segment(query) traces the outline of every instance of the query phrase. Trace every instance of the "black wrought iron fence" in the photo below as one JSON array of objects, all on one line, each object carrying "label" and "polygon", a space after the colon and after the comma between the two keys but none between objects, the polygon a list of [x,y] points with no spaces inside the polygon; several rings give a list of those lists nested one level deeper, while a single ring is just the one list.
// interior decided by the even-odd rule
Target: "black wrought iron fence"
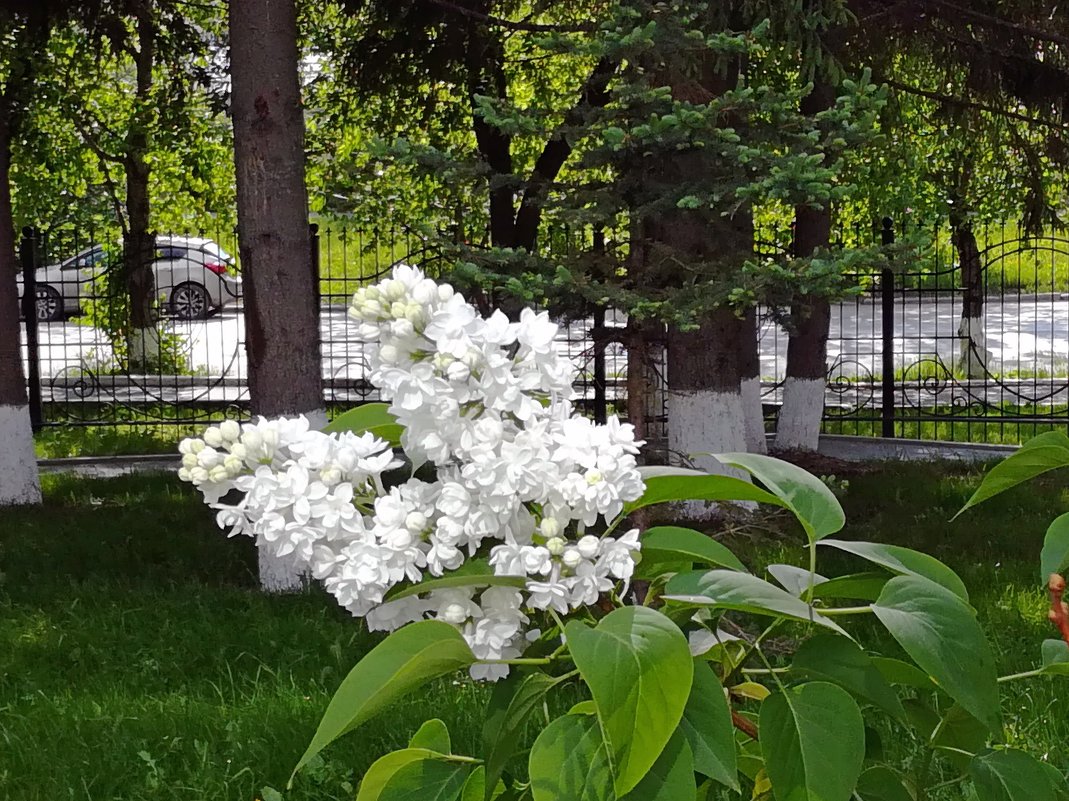
[{"label": "black wrought iron fence", "polygon": [[[944,222],[855,229],[841,236],[843,247],[896,238],[917,246],[896,251],[894,269],[862,271],[853,278],[861,293],[833,304],[824,428],[827,432],[974,441],[1018,441],[1040,430],[1069,424],[1069,240],[1054,232],[1027,238],[1013,225],[976,226],[972,262],[959,257],[961,239]],[[119,232],[52,232],[23,239],[23,283],[35,300],[26,323],[25,350],[33,413],[38,426],[116,426],[128,423],[188,427],[249,414],[238,248],[232,228],[159,236],[151,261],[153,330],[133,331],[128,324],[130,298]],[[384,277],[396,262],[405,260],[435,271],[441,266],[439,251],[400,228],[371,231],[321,222],[316,233],[322,308],[321,342],[326,403],[343,407],[378,397],[367,381],[363,346],[354,340],[344,310],[355,289]],[[562,329],[562,340],[579,365],[581,403],[594,417],[626,409],[627,355],[617,332],[627,321],[609,310],[572,318]],[[788,333],[770,309],[759,313],[761,372],[768,427],[774,427],[786,363]],[[664,437],[664,354],[653,354],[651,395],[645,400],[651,437]],[[569,234],[546,241],[564,248]]]}]

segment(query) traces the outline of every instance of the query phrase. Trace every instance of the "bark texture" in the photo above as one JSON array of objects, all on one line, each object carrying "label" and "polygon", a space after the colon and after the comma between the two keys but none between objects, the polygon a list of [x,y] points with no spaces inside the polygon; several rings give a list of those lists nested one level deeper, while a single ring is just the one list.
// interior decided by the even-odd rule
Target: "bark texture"
[{"label": "bark texture", "polygon": [[0,120],[0,440],[5,444],[0,450],[0,506],[41,502],[37,463],[35,457],[20,347],[21,332],[17,280],[18,264],[10,194],[11,130],[8,120]]},{"label": "bark texture", "polygon": [[[830,322],[830,305],[827,298],[815,295],[801,295],[791,305],[792,328],[789,334],[784,390],[776,435],[776,447],[783,449],[817,450],[824,408],[822,391],[819,396],[812,390],[816,382],[825,383],[827,375],[827,344]],[[799,206],[795,208],[795,255],[804,259],[831,245],[832,209],[825,207]],[[832,85],[818,80],[799,106],[803,114],[812,115],[833,107],[835,100],[835,91]]]},{"label": "bark texture", "polygon": [[[153,274],[151,267],[154,254],[154,237],[151,231],[151,210],[149,188],[151,169],[147,161],[150,145],[150,129],[155,112],[152,108],[153,70],[156,49],[155,28],[150,2],[139,2],[135,8],[135,18],[137,45],[135,56],[136,88],[134,116],[126,137],[123,158],[126,187],[127,230],[124,243],[124,273],[129,302],[130,327],[133,331],[155,327]],[[150,362],[158,354],[134,353],[132,348],[130,356],[132,363]]]},{"label": "bark texture", "polygon": [[[239,229],[250,393],[253,413],[268,416],[305,414],[321,425],[325,422],[319,341],[318,287],[312,258],[305,176],[304,125],[299,83],[295,0],[230,0],[229,9],[233,117]],[[301,588],[302,580],[296,572],[261,556],[261,584],[265,590],[278,592]]]},{"label": "bark texture", "polygon": [[239,246],[242,268],[250,394],[254,413],[272,416],[306,413],[324,408],[320,370],[318,289],[313,271],[305,178],[304,123],[299,90],[295,0],[234,0],[229,5],[233,93],[232,97],[239,227]]},{"label": "bark texture", "polygon": [[986,346],[986,336],[984,326],[984,311],[985,295],[983,262],[971,223],[952,220],[952,240],[958,255],[963,306],[958,332],[959,338],[959,358],[955,369],[967,378],[983,378],[987,373],[990,354]]}]

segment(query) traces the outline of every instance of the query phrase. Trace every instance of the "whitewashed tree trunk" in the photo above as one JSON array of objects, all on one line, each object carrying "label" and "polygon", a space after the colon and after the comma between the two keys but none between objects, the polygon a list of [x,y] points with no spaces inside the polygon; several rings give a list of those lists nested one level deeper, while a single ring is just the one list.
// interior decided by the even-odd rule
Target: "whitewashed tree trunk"
[{"label": "whitewashed tree trunk", "polygon": [[783,390],[782,404],[776,430],[776,448],[783,450],[799,450],[816,451],[819,445],[820,423],[824,409],[826,382],[824,378],[803,378],[790,376],[786,378]]},{"label": "whitewashed tree trunk", "polygon": [[0,442],[5,443],[0,450],[0,506],[36,504],[42,500],[28,405],[0,405]]},{"label": "whitewashed tree trunk", "polygon": [[763,454],[767,452],[767,445],[761,387],[759,345],[759,334],[756,309],[750,309],[743,318],[740,333],[740,388],[743,411],[745,450],[749,452]]},{"label": "whitewashed tree trunk", "polygon": [[[791,317],[784,386],[776,432],[775,447],[781,450],[817,450],[823,417],[827,374],[827,342],[830,326],[830,306],[827,298],[815,295],[802,295],[792,300]],[[826,202],[822,206],[798,205],[795,209],[795,228],[794,253],[804,259],[830,247],[833,212]],[[812,91],[801,100],[800,109],[803,114],[814,115],[834,107],[836,94],[835,87],[817,75]]]},{"label": "whitewashed tree trunk", "polygon": [[959,355],[956,370],[966,378],[982,378],[988,373],[988,363],[991,357],[991,353],[987,348],[987,342],[984,321],[984,317],[969,317],[963,316],[960,321],[958,330],[959,340]]},{"label": "whitewashed tree trunk", "polygon": [[[304,414],[320,427],[326,423],[322,385],[317,277],[313,268],[305,174],[304,124],[299,85],[296,9],[294,0],[231,0],[228,7],[231,50],[232,101],[240,252],[242,266],[250,395],[253,412],[268,417]],[[260,552],[261,587],[274,593],[299,589],[305,582],[292,566],[265,558]]]},{"label": "whitewashed tree trunk", "polygon": [[0,505],[35,504],[42,500],[27,400],[20,345],[19,299],[16,278],[18,267],[16,252],[9,179],[10,171],[10,129],[8,120],[0,119]]}]

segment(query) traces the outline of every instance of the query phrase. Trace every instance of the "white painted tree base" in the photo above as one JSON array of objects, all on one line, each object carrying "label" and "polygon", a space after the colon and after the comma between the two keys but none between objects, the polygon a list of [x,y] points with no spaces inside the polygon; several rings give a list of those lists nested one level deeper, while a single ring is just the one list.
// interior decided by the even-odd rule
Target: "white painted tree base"
[{"label": "white painted tree base", "polygon": [[959,359],[955,369],[967,378],[983,378],[987,373],[987,365],[993,355],[986,347],[986,335],[983,317],[976,318],[962,317],[959,326]]},{"label": "white painted tree base", "polygon": [[[298,569],[290,560],[273,556],[262,549],[258,549],[258,572],[261,589],[266,593],[279,594],[298,592],[305,588],[309,580],[309,573]],[[311,429],[323,429],[328,422],[325,408],[302,413],[309,421]]]},{"label": "white painted tree base", "polygon": [[777,425],[775,445],[778,449],[816,451],[818,447],[821,422],[824,410],[826,383],[825,379],[807,379],[788,377],[784,383],[783,398]]},{"label": "white painted tree base", "polygon": [[0,491],[0,506],[36,504],[41,502],[41,492],[28,405],[0,405]]},{"label": "white painted tree base", "polygon": [[[685,465],[714,474],[725,474],[746,478],[742,472],[725,466],[710,455],[700,455],[745,451],[746,447],[745,419],[741,392],[690,391],[668,393],[667,403],[668,419],[668,444],[670,452]],[[675,505],[680,517],[687,520],[699,521],[712,518],[716,505],[710,502],[694,501]]]},{"label": "white painted tree base", "polygon": [[161,359],[161,332],[155,327],[131,329],[127,337],[128,359],[129,369],[133,371],[148,370],[158,365]]},{"label": "white painted tree base", "polygon": [[745,439],[745,450],[750,453],[767,454],[767,441],[763,413],[761,383],[759,378],[753,377],[742,381],[740,386],[741,398],[744,419]]}]

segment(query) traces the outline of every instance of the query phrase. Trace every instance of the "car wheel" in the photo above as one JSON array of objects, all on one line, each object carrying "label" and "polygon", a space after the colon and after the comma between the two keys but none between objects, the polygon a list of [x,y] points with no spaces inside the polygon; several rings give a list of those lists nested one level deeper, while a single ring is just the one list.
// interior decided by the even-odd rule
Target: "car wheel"
[{"label": "car wheel", "polygon": [[211,307],[209,294],[203,286],[195,283],[184,283],[174,288],[171,294],[169,303],[172,314],[178,318],[187,320],[198,319],[203,319],[207,317]]},{"label": "car wheel", "polygon": [[38,322],[55,322],[63,319],[63,302],[60,293],[52,287],[45,285],[36,287],[36,318]]}]

